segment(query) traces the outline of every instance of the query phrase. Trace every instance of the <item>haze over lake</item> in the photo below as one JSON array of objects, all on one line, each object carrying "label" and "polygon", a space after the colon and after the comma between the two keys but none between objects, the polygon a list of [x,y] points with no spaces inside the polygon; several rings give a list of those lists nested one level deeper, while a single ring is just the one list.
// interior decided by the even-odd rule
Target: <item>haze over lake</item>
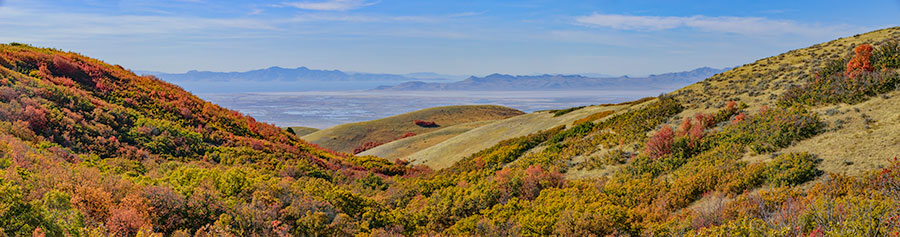
[{"label": "haze over lake", "polygon": [[655,96],[666,91],[660,90],[585,90],[583,91],[406,91],[402,92],[390,91],[344,91],[322,92],[270,92],[248,93],[202,93],[196,94],[204,99],[228,108],[237,110],[261,121],[281,126],[304,126],[318,128],[325,128],[340,124],[378,119],[394,115],[437,106],[485,104],[501,105],[529,112],[552,109],[558,109],[595,104],[624,102],[648,96]]}]

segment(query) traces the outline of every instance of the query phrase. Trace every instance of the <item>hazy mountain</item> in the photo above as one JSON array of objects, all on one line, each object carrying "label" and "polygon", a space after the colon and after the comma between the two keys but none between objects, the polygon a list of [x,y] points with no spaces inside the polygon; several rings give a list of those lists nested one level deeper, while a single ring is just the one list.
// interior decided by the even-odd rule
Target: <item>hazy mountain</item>
[{"label": "hazy mountain", "polygon": [[393,74],[346,72],[338,70],[326,70],[310,69],[306,67],[291,68],[273,67],[264,69],[260,69],[242,72],[223,72],[201,71],[194,70],[183,73],[165,73],[136,71],[139,73],[145,73],[154,75],[166,81],[231,81],[235,80],[244,81],[399,81],[422,80],[446,80],[446,78],[442,78],[437,74],[433,74],[429,77],[408,76]]},{"label": "hazy mountain", "polygon": [[598,88],[610,89],[639,88],[678,88],[701,80],[726,70],[705,67],[688,71],[662,74],[643,77],[630,77],[626,76],[614,77],[591,77],[580,75],[537,75],[517,76],[502,74],[493,74],[483,77],[470,77],[462,81],[445,83],[414,81],[392,86],[379,86],[374,90],[490,90],[494,91],[513,90],[564,90]]}]

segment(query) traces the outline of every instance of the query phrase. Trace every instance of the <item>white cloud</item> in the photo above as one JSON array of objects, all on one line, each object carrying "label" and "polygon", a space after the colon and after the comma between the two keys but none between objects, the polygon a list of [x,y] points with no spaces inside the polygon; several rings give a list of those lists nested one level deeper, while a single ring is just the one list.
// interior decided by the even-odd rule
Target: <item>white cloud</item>
[{"label": "white cloud", "polygon": [[687,28],[709,32],[731,33],[756,36],[792,34],[810,36],[828,36],[833,35],[837,32],[854,32],[858,30],[845,25],[827,26],[804,24],[788,20],[776,20],[760,17],[733,17],[729,16],[713,17],[700,15],[687,17],[659,16],[638,16],[595,13],[591,15],[576,17],[575,21],[583,25],[624,30],[651,31],[656,31],[680,28]]},{"label": "white cloud", "polygon": [[294,7],[307,10],[332,11],[346,11],[373,5],[378,2],[372,2],[365,0],[327,0],[329,1],[311,2],[291,2],[283,3],[283,5]]}]

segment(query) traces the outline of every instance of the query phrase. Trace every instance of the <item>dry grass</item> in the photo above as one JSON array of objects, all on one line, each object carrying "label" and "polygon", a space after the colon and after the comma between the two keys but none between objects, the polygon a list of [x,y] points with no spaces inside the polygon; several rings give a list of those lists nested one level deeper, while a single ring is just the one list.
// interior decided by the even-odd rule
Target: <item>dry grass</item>
[{"label": "dry grass", "polygon": [[[783,91],[791,86],[803,83],[829,60],[848,57],[856,45],[865,43],[879,45],[889,40],[897,40],[900,36],[900,27],[894,27],[814,45],[808,48],[793,50],[783,54],[763,59],[716,75],[710,78],[671,93],[687,107],[679,116],[686,117],[699,112],[709,113],[720,108],[728,101],[741,101],[751,106],[746,110],[754,113],[764,105],[773,106]],[[828,131],[784,149],[778,152],[809,152],[817,155],[823,161],[818,165],[822,171],[861,175],[870,170],[886,165],[888,159],[900,155],[900,139],[895,136],[900,133],[900,115],[896,112],[900,107],[900,94],[893,92],[884,97],[877,97],[857,105],[825,105],[814,108],[831,127]],[[749,153],[744,156],[745,161],[756,162],[769,161],[771,154],[759,155]],[[834,128],[835,123],[843,123],[839,129]]]},{"label": "dry grass", "polygon": [[440,143],[446,140],[481,126],[492,123],[497,120],[482,121],[460,124],[443,128],[439,130],[407,138],[402,139],[385,144],[363,152],[357,155],[371,155],[381,157],[390,160],[404,158],[414,153]]},{"label": "dry grass", "polygon": [[469,131],[410,155],[406,158],[412,165],[423,164],[435,169],[440,169],[448,167],[459,160],[484,149],[488,148],[501,141],[512,138],[523,136],[539,131],[562,125],[569,125],[575,121],[600,112],[611,110],[620,111],[631,106],[630,104],[622,104],[618,105],[606,105],[590,106],[558,116],[546,111],[532,113],[497,121]]},{"label": "dry grass", "polygon": [[865,43],[880,45],[888,40],[900,38],[900,27],[894,27],[814,45],[810,47],[791,51],[775,56],[762,59],[713,76],[705,80],[670,93],[686,105],[686,109],[681,116],[690,116],[697,112],[709,112],[721,107],[728,101],[740,101],[749,105],[752,112],[764,105],[773,106],[779,95],[786,89],[793,85],[802,83],[830,60],[842,58],[849,56],[854,46]]},{"label": "dry grass", "polygon": [[301,137],[318,131],[320,130],[316,128],[304,127],[300,126],[296,126],[294,127],[288,127],[291,128],[293,130],[295,135]]},{"label": "dry grass", "polygon": [[[887,93],[885,97],[877,97],[865,102],[854,105],[840,105],[824,106],[817,109],[829,126],[828,131],[784,149],[778,152],[809,152],[818,156],[822,161],[817,167],[823,171],[837,173],[844,173],[855,176],[863,175],[872,170],[888,165],[889,160],[900,155],[900,124],[900,92]],[[744,159],[753,162],[769,160],[770,155],[748,155]]]},{"label": "dry grass", "polygon": [[[502,119],[523,114],[521,111],[506,107],[491,105],[467,105],[463,106],[450,106],[430,108],[370,121],[345,124],[321,130],[301,137],[305,140],[336,151],[345,152],[351,152],[355,148],[368,141],[386,142],[394,140],[409,132],[421,135],[430,132],[436,131],[442,128],[464,123]],[[435,121],[440,127],[422,127],[414,124],[413,120]]]}]

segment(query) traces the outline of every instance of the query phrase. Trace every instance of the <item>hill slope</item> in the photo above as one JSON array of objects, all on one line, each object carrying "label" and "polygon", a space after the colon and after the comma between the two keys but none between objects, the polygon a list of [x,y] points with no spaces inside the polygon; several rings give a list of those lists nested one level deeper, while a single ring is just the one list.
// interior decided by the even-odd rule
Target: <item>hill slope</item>
[{"label": "hill slope", "polygon": [[308,127],[297,126],[293,127],[284,128],[290,132],[293,131],[293,134],[297,136],[301,137],[306,135],[320,130],[321,129],[312,128]]},{"label": "hill slope", "polygon": [[369,149],[357,155],[368,155],[381,157],[389,160],[402,159],[406,159],[408,155],[419,151],[476,128],[495,122],[496,120],[481,121],[459,124],[439,129],[439,130],[397,140]]},{"label": "hill slope", "polygon": [[306,235],[324,228],[294,229],[298,218],[312,218],[329,222],[336,218],[352,222],[348,215],[359,217],[358,211],[337,203],[333,196],[342,195],[357,207],[367,200],[350,191],[351,187],[330,180],[341,175],[396,175],[405,173],[407,169],[373,157],[361,158],[325,150],[310,144],[272,125],[258,122],[252,118],[207,102],[175,86],[151,77],[138,76],[117,65],[111,65],[73,53],[15,44],[0,44],[0,236],[47,235],[102,235],[135,236],[138,232],[170,234],[238,233],[273,236],[278,231],[271,228],[273,222],[284,221],[281,232]]},{"label": "hill slope", "polygon": [[[900,29],[895,27],[839,39],[788,52],[754,62],[714,76],[699,83],[678,90],[670,94],[684,102],[686,109],[680,116],[686,117],[698,112],[709,112],[721,107],[728,101],[740,101],[750,105],[749,110],[756,110],[764,106],[775,106],[783,93],[790,88],[811,80],[830,62],[841,59],[841,64],[846,64],[846,59],[852,56],[854,47],[863,44],[870,44],[879,47],[890,41],[900,39]],[[822,169],[829,172],[846,172],[856,175],[861,175],[870,170],[888,165],[888,160],[884,157],[892,157],[900,154],[900,146],[896,146],[892,139],[885,139],[877,134],[892,134],[900,130],[892,123],[894,114],[892,110],[899,108],[900,98],[895,97],[896,92],[889,92],[882,98],[876,98],[860,104],[819,104],[811,107],[824,116],[823,121],[829,124],[842,123],[841,129],[833,129],[785,150],[798,152],[805,151],[817,154],[823,161]],[[746,160],[759,160],[763,157],[748,154]],[[865,125],[867,119],[877,122],[878,126]],[[866,118],[871,116],[879,118]]]},{"label": "hill slope", "polygon": [[590,115],[607,111],[619,111],[628,107],[628,105],[602,105],[598,106],[588,106],[556,117],[552,112],[545,111],[532,113],[496,121],[468,131],[422,150],[409,155],[405,158],[413,164],[422,164],[434,169],[441,169],[449,167],[456,162],[477,152],[488,148],[501,141],[526,135],[543,130],[548,130],[558,126],[570,125],[575,121],[586,117]]},{"label": "hill slope", "polygon": [[[385,143],[403,137],[406,133],[423,134],[438,130],[442,127],[446,127],[464,123],[480,121],[501,119],[519,115],[524,113],[507,107],[488,105],[473,105],[469,106],[456,106],[436,107],[393,116],[386,118],[364,122],[345,124],[325,129],[303,136],[303,139],[327,148],[343,152],[353,152],[355,148],[361,147],[367,142]],[[415,120],[435,122],[438,126],[422,126],[414,124]]]}]

